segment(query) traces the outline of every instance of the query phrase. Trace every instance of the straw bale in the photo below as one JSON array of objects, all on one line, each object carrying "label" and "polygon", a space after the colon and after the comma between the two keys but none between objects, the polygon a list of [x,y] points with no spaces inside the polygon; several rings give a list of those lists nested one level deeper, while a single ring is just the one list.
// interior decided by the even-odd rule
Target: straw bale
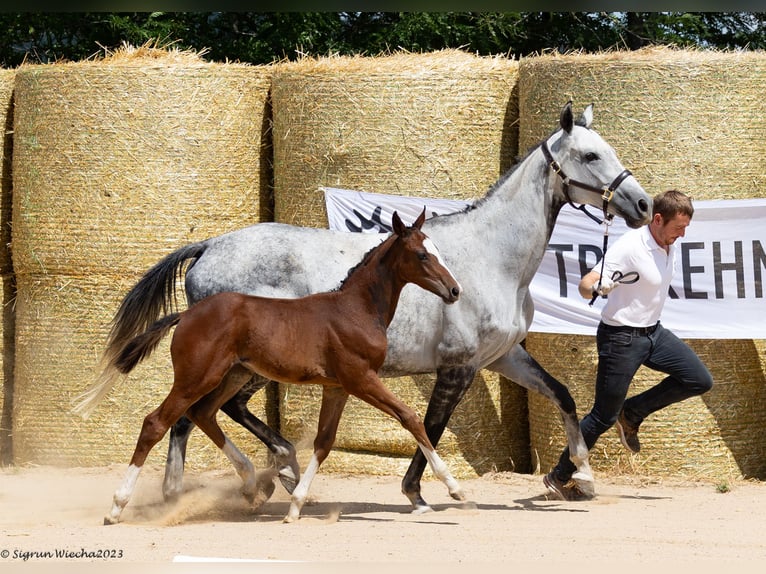
[{"label": "straw bale", "polygon": [[11,226],[12,183],[11,172],[12,135],[13,127],[12,98],[15,70],[0,70],[0,123],[3,127],[2,148],[0,166],[0,277],[3,283],[2,300],[2,317],[0,323],[0,385],[0,465],[10,463],[12,456],[11,433],[11,416],[13,381],[12,373],[13,365],[13,320],[12,303],[14,294],[11,257],[9,249]]},{"label": "straw bale", "polygon": [[[327,217],[320,185],[402,195],[467,199],[483,196],[516,155],[516,92],[517,62],[503,58],[482,58],[458,51],[448,50],[429,54],[400,53],[378,57],[330,57],[280,64],[275,68],[272,95],[274,114],[275,220],[306,226],[327,227]],[[453,416],[438,449],[457,476],[474,476],[490,470],[527,469],[529,462],[525,396],[521,389],[490,372],[482,372]],[[356,399],[350,399],[340,423],[336,447],[323,469],[359,473],[386,472],[405,466],[417,447],[413,439],[397,422]],[[280,415],[283,433],[296,440],[314,439],[321,390],[286,385],[282,390]],[[433,376],[388,379],[384,382],[401,398],[423,415],[433,386]]]},{"label": "straw bale", "polygon": [[264,127],[271,68],[237,65],[182,65],[150,59],[145,66],[139,58],[132,65],[95,62],[21,67],[16,78],[14,173],[15,201],[22,212],[14,220],[14,263],[18,273],[84,273],[112,268],[115,273],[143,271],[172,248],[269,218],[265,153]]},{"label": "straw bale", "polygon": [[[761,104],[766,93],[766,55],[762,52],[726,52],[656,48],[631,52],[616,52],[592,55],[548,55],[521,60],[519,71],[520,113],[519,149],[526,150],[546,135],[562,102],[572,98],[578,107],[595,102],[595,129],[616,148],[617,154],[652,196],[668,188],[683,189],[695,199],[739,199],[759,197],[766,181],[761,159],[766,155],[766,127]],[[645,470],[661,474],[724,476],[740,474],[763,478],[766,474],[763,443],[751,438],[764,430],[764,416],[754,406],[763,404],[764,341],[723,341],[688,341],[697,351],[712,345],[723,352],[708,355],[705,361],[715,377],[715,387],[708,395],[662,410],[642,427],[643,452],[636,458],[627,457],[610,433],[596,444],[597,469]],[[595,380],[595,344],[576,336],[536,334],[528,340],[538,361],[574,390],[581,417],[590,409],[593,396],[578,387],[590,388]],[[564,442],[547,427],[559,420],[543,399],[529,395],[530,437],[543,471],[556,461]],[[662,375],[642,369],[634,380],[635,393],[659,381]]]},{"label": "straw bale", "polygon": [[332,57],[277,64],[273,84],[275,180],[275,217],[278,221],[313,227],[327,226],[323,195],[318,190],[322,185],[392,194],[460,199],[482,197],[490,185],[509,167],[516,154],[517,126],[516,90],[518,63],[506,58],[482,58],[452,49],[428,54],[399,53],[380,57]]},{"label": "straw bale", "polygon": [[520,114],[519,149],[523,152],[550,133],[550,126],[555,125],[558,111],[568,99],[573,99],[577,109],[594,102],[595,114],[594,128],[617,150],[619,156],[651,196],[670,188],[679,188],[691,193],[695,199],[734,199],[754,197],[766,186],[766,173],[762,168],[762,160],[766,153],[766,122],[762,110],[766,81],[766,52],[729,52],[651,48],[632,52],[616,52],[588,55],[549,55],[522,59],[519,66],[519,100]]},{"label": "straw bale", "polygon": [[[161,348],[85,422],[69,415],[70,400],[93,383],[110,322],[122,297],[151,265],[179,246],[270,218],[267,173],[270,144],[265,125],[269,112],[267,100],[271,68],[228,64],[208,64],[192,53],[170,52],[166,57],[154,50],[122,51],[99,60],[76,63],[20,67],[15,82],[13,245],[18,290],[15,386],[13,431],[16,462],[91,465],[128,460],[144,416],[161,402],[173,377],[166,346]],[[194,439],[190,446],[190,465],[218,464],[224,460],[207,439]],[[263,453],[265,448],[239,429],[232,438]],[[258,414],[261,399],[253,399],[252,406]],[[160,462],[163,446],[152,455]]]},{"label": "straw bale", "polygon": [[[690,340],[690,345],[710,369],[715,382],[713,389],[704,395],[672,405],[648,417],[641,427],[641,453],[634,455],[624,449],[615,430],[610,430],[601,437],[591,452],[591,463],[596,472],[607,474],[629,473],[650,476],[674,476],[715,481],[739,478],[766,478],[766,445],[758,438],[766,429],[766,382],[758,354],[764,350],[762,343],[749,340]],[[584,416],[592,408],[598,356],[594,337],[531,333],[527,340],[527,349],[555,377],[567,385],[578,406],[578,416]],[[536,394],[529,393],[530,433],[533,455],[538,457],[540,470],[546,471],[556,463],[566,441],[557,411],[549,401]],[[642,366],[634,379],[627,396],[633,396],[659,383],[665,375]]]}]

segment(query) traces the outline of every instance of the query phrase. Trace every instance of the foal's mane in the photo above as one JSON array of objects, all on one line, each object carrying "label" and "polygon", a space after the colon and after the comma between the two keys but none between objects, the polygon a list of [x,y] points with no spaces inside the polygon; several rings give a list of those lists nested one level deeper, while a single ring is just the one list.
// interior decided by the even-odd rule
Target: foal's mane
[{"label": "foal's mane", "polygon": [[339,285],[334,291],[340,290],[355,272],[360,268],[364,266],[376,255],[378,251],[382,251],[387,252],[398,237],[394,232],[390,236],[380,243],[369,249],[358,263],[348,270],[347,276],[343,279]]}]

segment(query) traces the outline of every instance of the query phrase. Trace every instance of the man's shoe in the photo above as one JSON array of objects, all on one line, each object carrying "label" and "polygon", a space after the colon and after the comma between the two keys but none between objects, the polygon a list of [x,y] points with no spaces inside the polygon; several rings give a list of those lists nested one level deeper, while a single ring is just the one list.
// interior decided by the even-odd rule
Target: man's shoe
[{"label": "man's shoe", "polygon": [[593,499],[591,495],[584,493],[573,479],[567,481],[563,481],[558,478],[553,470],[543,477],[543,482],[549,492],[561,500],[566,501],[581,501]]},{"label": "man's shoe", "polygon": [[616,425],[622,445],[627,449],[633,453],[640,453],[640,442],[638,436],[639,424],[633,424],[628,421],[623,410],[622,410],[619,415]]}]

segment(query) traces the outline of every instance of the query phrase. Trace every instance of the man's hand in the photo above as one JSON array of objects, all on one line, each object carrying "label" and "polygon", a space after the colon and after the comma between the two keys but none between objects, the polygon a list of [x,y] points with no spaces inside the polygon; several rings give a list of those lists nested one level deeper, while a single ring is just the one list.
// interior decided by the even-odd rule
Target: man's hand
[{"label": "man's hand", "polygon": [[600,284],[597,280],[591,287],[591,291],[595,294],[602,296],[604,296],[611,292],[618,283],[607,277],[600,277]]}]

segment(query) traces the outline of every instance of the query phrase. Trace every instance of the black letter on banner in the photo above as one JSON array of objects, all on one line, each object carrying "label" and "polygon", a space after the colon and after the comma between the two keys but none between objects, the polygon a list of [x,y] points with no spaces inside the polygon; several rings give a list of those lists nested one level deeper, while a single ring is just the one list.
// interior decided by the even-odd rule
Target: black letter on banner
[{"label": "black letter on banner", "polygon": [[380,217],[382,210],[382,206],[376,206],[369,220],[355,209],[352,210],[355,215],[359,218],[360,226],[355,225],[352,221],[347,218],[345,221],[347,228],[352,232],[360,232],[367,229],[377,228],[379,233],[384,233],[392,231],[392,227],[383,222]]},{"label": "black letter on banner", "polygon": [[[596,246],[588,244],[580,244],[579,249],[578,257],[580,272],[580,277],[584,277],[600,260],[602,258],[603,254],[600,248]],[[595,254],[595,260],[592,265],[587,262],[587,253],[591,253]]]},{"label": "black letter on banner", "polygon": [[753,240],[753,260],[754,274],[755,296],[757,298],[763,298],[763,291],[762,274],[761,267],[766,268],[766,253],[760,241],[758,240]]},{"label": "black letter on banner", "polygon": [[549,244],[548,249],[553,250],[556,257],[560,291],[560,297],[567,298],[567,285],[566,270],[563,252],[572,252],[574,249],[571,244]]},{"label": "black letter on banner", "polygon": [[736,272],[737,292],[737,297],[741,299],[745,297],[744,273],[744,268],[742,252],[742,241],[734,241],[735,259],[734,263],[722,263],[721,258],[721,242],[713,242],[714,266],[715,286],[716,298],[720,299],[724,298],[722,272],[734,270]]},{"label": "black letter on banner", "polygon": [[704,242],[690,242],[688,243],[682,243],[682,263],[683,273],[684,295],[686,299],[708,299],[707,292],[696,292],[692,290],[691,277],[693,273],[704,273],[704,266],[690,266],[689,252],[693,249],[704,249]]}]

